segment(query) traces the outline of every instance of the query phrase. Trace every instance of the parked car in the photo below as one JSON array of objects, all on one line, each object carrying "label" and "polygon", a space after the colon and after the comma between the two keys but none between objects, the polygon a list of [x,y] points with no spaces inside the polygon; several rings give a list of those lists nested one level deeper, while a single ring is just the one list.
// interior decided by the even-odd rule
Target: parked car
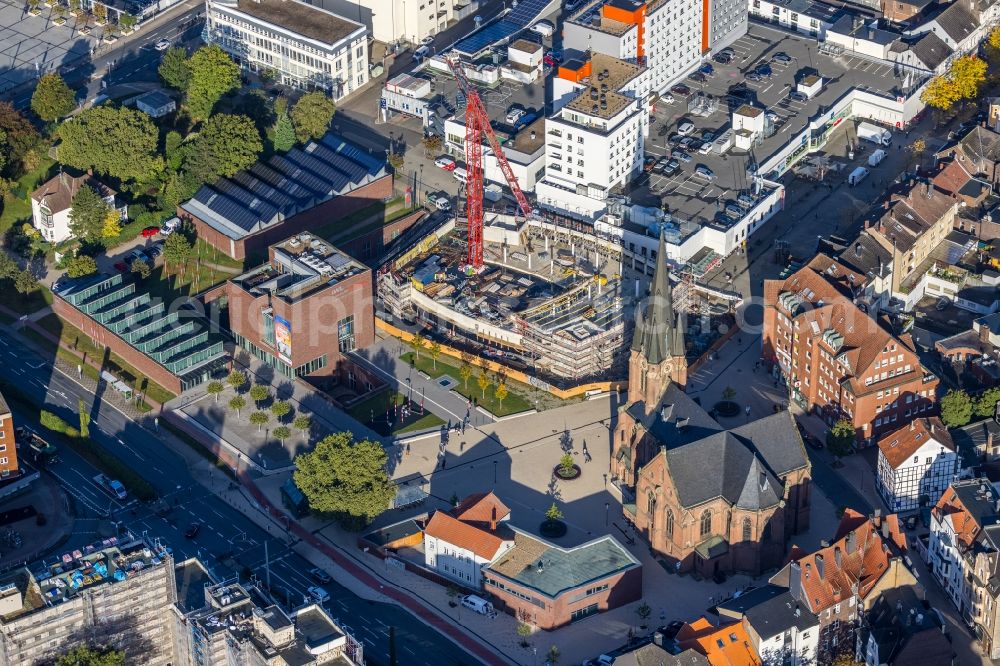
[{"label": "parked car", "polygon": [[771,60],[778,63],[787,64],[791,63],[793,59],[787,53],[783,52],[777,52],[772,56]]},{"label": "parked car", "polygon": [[678,149],[671,152],[671,157],[681,162],[686,163],[690,162],[692,158],[687,152]]},{"label": "parked car", "polygon": [[120,272],[125,273],[128,269],[128,265],[124,262],[117,262],[114,264],[114,268]]},{"label": "parked car", "polygon": [[443,211],[447,211],[451,209],[451,202],[449,198],[445,196],[439,195],[431,198],[432,202],[438,210]]},{"label": "parked car", "polygon": [[663,174],[666,169],[668,164],[671,160],[667,157],[660,157],[656,162],[653,168],[654,173]]},{"label": "parked car", "polygon": [[672,93],[682,97],[688,97],[691,93],[691,89],[687,86],[683,84],[677,84],[672,86],[670,90]]},{"label": "parked car", "polygon": [[682,121],[678,126],[677,130],[680,135],[686,136],[692,133],[695,128],[694,124],[689,121]]},{"label": "parked car", "polygon": [[413,51],[413,58],[419,60],[420,60],[429,56],[431,52],[429,46],[422,46]]},{"label": "parked car", "polygon": [[773,75],[773,71],[770,65],[765,63],[758,66],[754,71],[760,76],[764,78],[769,78]]},{"label": "parked car", "polygon": [[160,243],[154,243],[145,249],[145,252],[149,258],[154,260],[158,257],[163,254],[163,245]]},{"label": "parked car", "polygon": [[710,181],[715,179],[715,175],[713,171],[708,167],[704,165],[698,165],[695,170],[695,174],[705,179]]},{"label": "parked car", "polygon": [[758,82],[762,80],[762,76],[755,71],[750,71],[745,76],[745,80],[753,82]]},{"label": "parked car", "polygon": [[154,237],[160,233],[160,228],[155,226],[151,226],[143,229],[141,233],[143,238],[150,238]]},{"label": "parked car", "polygon": [[734,56],[730,54],[721,52],[714,55],[712,59],[717,63],[725,65],[729,64],[734,60]]},{"label": "parked car", "polygon": [[643,170],[647,172],[652,171],[657,162],[657,158],[653,157],[646,157],[643,164]]},{"label": "parked car", "polygon": [[317,567],[310,570],[309,574],[312,579],[322,584],[330,583],[332,580],[331,576],[325,571],[322,569]]},{"label": "parked car", "polygon": [[773,123],[777,123],[781,120],[781,116],[773,111],[766,111],[764,116]]},{"label": "parked car", "polygon": [[816,450],[820,450],[824,449],[824,445],[822,441],[816,437],[808,433],[803,432],[802,436],[803,440],[807,445]]},{"label": "parked car", "polygon": [[699,72],[706,76],[710,76],[714,75],[714,67],[709,63],[705,63],[699,68]]},{"label": "parked car", "polygon": [[804,102],[808,101],[808,96],[802,92],[796,91],[791,91],[789,94],[789,99],[799,102]]},{"label": "parked car", "polygon": [[550,67],[555,67],[558,61],[550,54],[552,53],[548,53],[543,56],[543,63]]},{"label": "parked car", "polygon": [[716,137],[715,132],[706,129],[702,131],[701,135],[701,139],[706,142],[712,142]]},{"label": "parked car", "polygon": [[525,115],[526,111],[522,108],[512,108],[508,110],[505,119],[508,124],[514,125],[521,117]]},{"label": "parked car", "polygon": [[440,168],[449,171],[453,171],[457,166],[455,161],[449,157],[445,156],[440,156],[435,159],[435,165]]},{"label": "parked car", "polygon": [[428,46],[434,43],[434,37],[429,35],[425,37],[419,42],[424,46]]},{"label": "parked car", "polygon": [[324,589],[320,587],[313,586],[306,589],[308,594],[315,602],[322,604],[330,599],[329,593]]},{"label": "parked car", "polygon": [[196,522],[190,524],[184,532],[184,537],[188,539],[194,539],[200,532],[201,524]]},{"label": "parked car", "polygon": [[709,154],[712,150],[713,145],[712,141],[704,141],[698,150],[699,154],[704,155]]},{"label": "parked car", "polygon": [[688,79],[698,83],[707,83],[707,77],[701,71],[697,71],[692,73],[688,77]]},{"label": "parked car", "polygon": [[668,176],[672,176],[679,170],[680,166],[678,160],[670,159],[667,164],[663,175]]}]

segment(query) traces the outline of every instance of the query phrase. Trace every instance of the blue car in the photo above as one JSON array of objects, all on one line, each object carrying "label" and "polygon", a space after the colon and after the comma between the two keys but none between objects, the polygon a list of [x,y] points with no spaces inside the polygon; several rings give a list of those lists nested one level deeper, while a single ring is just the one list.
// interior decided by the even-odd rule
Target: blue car
[{"label": "blue car", "polygon": [[710,63],[706,63],[700,67],[699,72],[707,76],[712,76],[714,73],[714,67]]},{"label": "blue car", "polygon": [[755,70],[758,75],[762,77],[769,78],[773,72],[771,66],[767,64],[762,64]]}]

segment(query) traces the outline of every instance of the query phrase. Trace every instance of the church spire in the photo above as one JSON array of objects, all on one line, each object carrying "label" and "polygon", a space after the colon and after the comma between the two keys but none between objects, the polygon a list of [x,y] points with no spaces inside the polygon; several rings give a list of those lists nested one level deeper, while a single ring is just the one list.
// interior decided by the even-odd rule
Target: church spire
[{"label": "church spire", "polygon": [[642,354],[650,365],[657,365],[670,357],[683,357],[685,352],[684,335],[683,329],[676,330],[675,323],[685,324],[682,318],[677,318],[673,310],[672,291],[666,257],[665,237],[661,228],[654,275],[648,303],[638,319],[631,350]]}]

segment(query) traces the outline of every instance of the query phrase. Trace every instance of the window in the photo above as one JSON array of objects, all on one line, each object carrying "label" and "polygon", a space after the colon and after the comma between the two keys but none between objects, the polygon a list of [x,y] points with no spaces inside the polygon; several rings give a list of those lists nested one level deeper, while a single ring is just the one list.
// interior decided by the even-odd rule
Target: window
[{"label": "window", "polygon": [[654,494],[650,493],[647,499],[647,512],[650,514],[654,513],[656,501]]},{"label": "window", "polygon": [[701,515],[700,526],[700,535],[703,537],[707,535],[711,532],[711,513],[709,510],[705,510]]},{"label": "window", "polygon": [[270,346],[275,346],[275,340],[274,321],[272,312],[266,310],[263,314],[263,341]]},{"label": "window", "polygon": [[752,536],[752,523],[750,517],[746,517],[743,519],[742,530],[742,537],[743,541],[747,542],[751,540]]},{"label": "window", "polygon": [[672,538],[674,529],[674,517],[671,509],[667,509],[666,514],[665,524],[665,528],[666,534],[668,538]]},{"label": "window", "polygon": [[339,350],[342,354],[355,350],[354,316],[351,315],[338,322],[338,332]]}]

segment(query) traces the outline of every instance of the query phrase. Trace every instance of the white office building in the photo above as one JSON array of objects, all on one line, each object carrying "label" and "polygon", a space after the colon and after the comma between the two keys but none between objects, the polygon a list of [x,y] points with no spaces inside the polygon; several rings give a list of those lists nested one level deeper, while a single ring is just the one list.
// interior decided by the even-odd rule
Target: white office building
[{"label": "white office building", "polygon": [[[890,512],[904,512],[934,505],[957,476],[960,468],[960,457],[949,433],[938,417],[915,419],[907,425],[881,439],[878,444],[877,487]],[[901,396],[894,397],[902,401]]]},{"label": "white office building", "polygon": [[368,33],[364,25],[319,8],[294,0],[207,0],[207,39],[227,51],[248,72],[272,75],[282,85],[300,89],[323,89],[336,99],[346,96],[365,85],[369,79]]},{"label": "white office building", "polygon": [[455,0],[310,0],[310,4],[316,5],[343,17],[347,17],[366,26],[376,40],[389,44],[404,42],[416,44],[425,37],[434,35],[446,28],[450,20],[461,18],[455,14]]}]

